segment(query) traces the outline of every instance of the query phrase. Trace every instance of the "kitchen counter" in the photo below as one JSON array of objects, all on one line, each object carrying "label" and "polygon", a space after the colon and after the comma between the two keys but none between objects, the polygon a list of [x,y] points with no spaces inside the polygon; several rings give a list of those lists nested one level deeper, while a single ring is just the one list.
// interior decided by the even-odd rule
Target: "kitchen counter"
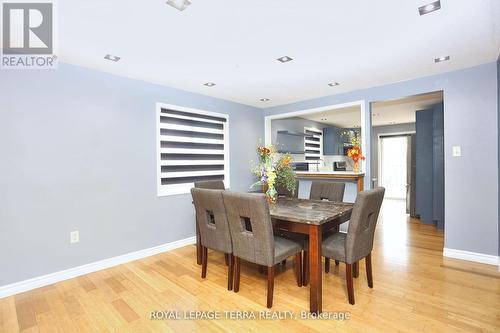
[{"label": "kitchen counter", "polygon": [[357,192],[363,191],[364,175],[366,175],[362,172],[342,171],[296,171],[297,178],[302,179],[326,179],[337,180],[352,181],[356,182],[357,186]]}]

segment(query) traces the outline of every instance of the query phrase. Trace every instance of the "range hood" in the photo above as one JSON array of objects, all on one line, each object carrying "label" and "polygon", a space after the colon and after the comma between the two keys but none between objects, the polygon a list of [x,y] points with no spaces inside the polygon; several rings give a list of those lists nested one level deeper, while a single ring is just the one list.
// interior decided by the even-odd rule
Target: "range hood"
[{"label": "range hood", "polygon": [[285,130],[277,131],[277,141],[278,153],[304,154],[305,152],[304,143],[305,133],[296,132]]}]

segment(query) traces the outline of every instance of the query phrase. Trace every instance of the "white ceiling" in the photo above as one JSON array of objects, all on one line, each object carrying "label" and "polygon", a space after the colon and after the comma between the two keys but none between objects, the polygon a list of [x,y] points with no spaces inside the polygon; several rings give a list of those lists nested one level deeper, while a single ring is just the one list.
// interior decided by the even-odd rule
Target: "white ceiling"
[{"label": "white ceiling", "polygon": [[[442,92],[435,92],[424,94],[373,103],[372,108],[372,126],[378,126],[409,123],[415,123],[415,111],[426,109],[428,107],[443,101],[443,96]],[[302,118],[333,126],[344,128],[360,127],[361,123],[361,111],[359,106],[352,106],[350,107],[340,108],[332,110],[315,113],[308,115],[300,116]]]},{"label": "white ceiling", "polygon": [[351,107],[337,108],[333,110],[326,111],[305,115],[300,116],[301,118],[310,120],[324,124],[338,127],[343,128],[352,128],[360,126],[361,120],[361,110],[360,106],[349,106]]},{"label": "white ceiling", "polygon": [[[210,0],[192,0],[192,4],[182,12],[166,5],[166,0],[73,0],[58,2],[58,53],[61,61],[203,94],[264,108],[458,69],[495,61],[500,49],[500,0],[441,0],[442,10],[420,17],[417,8],[432,0],[358,0],[344,1],[322,0]],[[106,53],[122,57],[118,63],[103,60]],[[433,59],[443,55],[451,55],[451,61],[435,64]],[[293,61],[283,64],[274,59],[286,55],[292,57]],[[326,84],[333,81],[341,82],[340,86],[330,87]],[[203,86],[207,82],[217,83],[214,87]],[[268,102],[260,102],[260,98],[270,98]]]}]

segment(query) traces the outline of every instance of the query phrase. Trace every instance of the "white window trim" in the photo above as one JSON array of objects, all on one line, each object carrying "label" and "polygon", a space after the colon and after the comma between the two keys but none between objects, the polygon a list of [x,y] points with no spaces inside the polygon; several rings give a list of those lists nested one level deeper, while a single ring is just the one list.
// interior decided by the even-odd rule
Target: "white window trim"
[{"label": "white window trim", "polygon": [[[161,174],[161,168],[162,164],[161,155],[162,150],[161,145],[160,117],[162,109],[168,109],[192,113],[209,116],[212,116],[227,119],[223,130],[224,140],[224,184],[226,188],[230,188],[230,179],[229,136],[229,115],[221,113],[214,112],[191,108],[170,104],[160,103],[156,103],[156,116],[155,120],[156,130],[156,157],[157,171],[156,175],[157,181],[157,194],[159,197],[164,196],[177,195],[190,193],[190,191],[194,184],[190,183],[170,185],[162,185],[161,182],[162,177]],[[202,162],[197,164],[204,164]],[[196,118],[195,116],[191,118]]]}]

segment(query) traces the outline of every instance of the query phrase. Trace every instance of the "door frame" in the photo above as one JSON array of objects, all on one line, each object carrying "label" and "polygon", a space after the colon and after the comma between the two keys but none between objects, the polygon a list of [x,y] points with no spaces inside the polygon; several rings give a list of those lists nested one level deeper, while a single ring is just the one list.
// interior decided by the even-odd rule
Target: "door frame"
[{"label": "door frame", "polygon": [[378,149],[377,158],[377,166],[378,170],[377,179],[377,186],[381,186],[382,162],[381,160],[382,156],[382,152],[381,147],[382,141],[382,136],[388,137],[393,136],[402,136],[407,135],[416,134],[416,131],[401,131],[403,132],[383,133],[379,133],[377,136],[377,145]]}]

